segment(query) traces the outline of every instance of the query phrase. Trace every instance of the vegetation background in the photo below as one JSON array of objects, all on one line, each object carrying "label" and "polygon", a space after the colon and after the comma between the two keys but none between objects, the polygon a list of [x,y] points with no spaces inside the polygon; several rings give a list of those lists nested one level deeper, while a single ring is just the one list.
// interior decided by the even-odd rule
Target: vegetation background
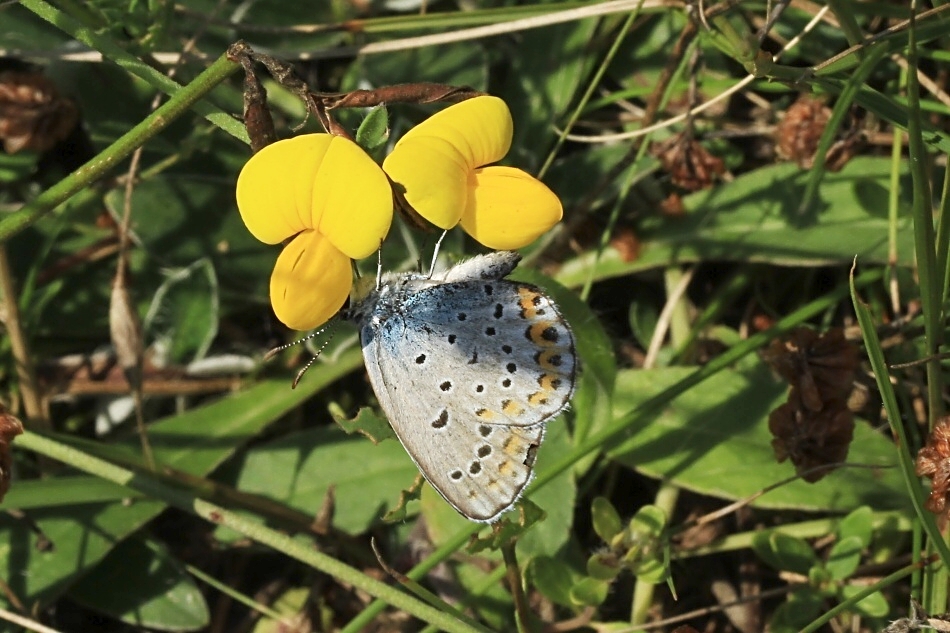
[{"label": "vegetation background", "polygon": [[[914,470],[914,454],[945,407],[942,345],[947,291],[948,11],[892,2],[689,4],[668,1],[538,2],[420,0],[293,2],[22,0],[0,4],[0,241],[0,286],[6,335],[0,343],[2,401],[26,426],[12,453],[13,480],[0,517],[0,629],[79,631],[579,630],[626,631],[687,625],[703,631],[879,631],[897,617],[916,627],[925,615],[908,610],[912,594],[931,614],[947,611],[947,551]],[[237,40],[291,63],[314,90],[333,93],[423,80],[476,88],[506,99],[515,120],[515,140],[506,162],[539,175],[563,200],[563,224],[529,248],[516,276],[540,283],[555,296],[575,331],[583,370],[571,410],[549,427],[527,503],[497,532],[465,521],[428,488],[406,503],[417,471],[397,441],[367,441],[386,433],[365,378],[354,330],[343,324],[295,391],[289,381],[307,357],[299,347],[265,366],[263,352],[295,338],[270,315],[266,286],[277,251],[252,239],[233,203],[235,177],[250,154],[242,124],[241,68],[222,55]],[[782,342],[803,323],[820,332],[841,327],[861,365],[842,369],[856,419],[846,464],[813,484],[796,477],[793,464],[777,462],[768,418],[791,394],[764,358],[789,353]],[[386,270],[411,270],[427,259],[434,240],[397,220],[382,251]],[[281,137],[318,129],[302,103],[259,69]],[[387,109],[391,142],[435,108],[395,104]],[[453,259],[479,250],[456,230],[442,247]],[[793,460],[822,431],[793,425]],[[813,371],[811,348],[795,356],[799,392]],[[16,422],[8,415],[0,427],[5,458]],[[355,109],[339,117],[354,132],[368,114]],[[137,324],[145,361],[140,374],[125,359],[138,353]]]}]

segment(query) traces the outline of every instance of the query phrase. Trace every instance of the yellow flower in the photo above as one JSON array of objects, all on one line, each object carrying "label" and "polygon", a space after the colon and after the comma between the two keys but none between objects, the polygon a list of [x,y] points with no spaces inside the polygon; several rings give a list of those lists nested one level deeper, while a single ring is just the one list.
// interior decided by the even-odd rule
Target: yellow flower
[{"label": "yellow flower", "polygon": [[451,106],[435,114],[406,133],[383,163],[383,168],[416,212],[440,228],[448,229],[460,223],[463,229],[479,242],[493,249],[511,249],[523,247],[548,230],[562,218],[562,206],[556,195],[540,181],[519,169],[487,165],[503,158],[510,148],[513,131],[511,115],[504,101],[496,97],[480,96]]},{"label": "yellow flower", "polygon": [[270,282],[270,298],[276,315],[288,327],[299,330],[311,329],[327,321],[341,308],[349,293],[352,280],[351,260],[367,257],[377,250],[388,232],[393,214],[392,189],[385,174],[362,149],[348,139],[327,134],[308,134],[272,143],[254,155],[242,169],[237,182],[237,202],[243,220],[252,234],[264,243],[275,244],[293,237],[278,257]]}]

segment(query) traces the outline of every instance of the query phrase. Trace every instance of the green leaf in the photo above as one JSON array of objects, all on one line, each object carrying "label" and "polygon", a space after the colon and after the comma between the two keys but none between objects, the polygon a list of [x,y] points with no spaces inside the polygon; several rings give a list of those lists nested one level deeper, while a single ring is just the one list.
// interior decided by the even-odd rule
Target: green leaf
[{"label": "green leaf", "polygon": [[[890,607],[884,595],[880,592],[873,592],[858,602],[854,607],[855,611],[867,617],[878,618],[882,618],[888,615]],[[849,599],[861,592],[865,591],[866,587],[847,585],[841,588],[842,598]]]},{"label": "green leaf", "polygon": [[859,565],[864,546],[860,538],[856,536],[848,536],[836,542],[830,551],[825,567],[833,579],[843,580],[851,576]]},{"label": "green leaf", "polygon": [[530,562],[526,572],[532,585],[546,597],[555,603],[564,606],[572,606],[576,604],[572,598],[571,593],[574,586],[582,577],[570,566],[558,558],[546,556],[538,556]]},{"label": "green leaf", "polygon": [[606,599],[610,589],[610,582],[589,577],[579,579],[570,589],[570,598],[573,605],[588,606],[597,606],[603,603]]},{"label": "green leaf", "polygon": [[[571,152],[556,159],[544,179],[545,183],[559,196],[565,209],[574,208],[591,195],[591,183],[596,182],[607,172],[621,161],[629,151],[629,147],[623,144],[603,144],[593,146],[585,152]],[[621,185],[635,173],[646,175],[658,168],[659,162],[651,156],[647,156],[627,167],[617,177],[606,184],[603,191],[598,191],[594,202],[596,206],[607,204],[621,193]]]},{"label": "green leaf", "polygon": [[394,440],[375,445],[358,436],[348,436],[335,427],[322,427],[289,435],[251,449],[237,467],[236,487],[246,492],[264,495],[305,512],[313,513],[322,503],[330,486],[335,486],[334,527],[350,534],[360,534],[379,522],[385,508],[395,503],[402,489],[410,485],[418,471],[401,445]]},{"label": "green leaf", "polygon": [[[683,197],[687,216],[672,219],[658,213],[646,218],[638,234],[641,244],[640,257],[628,262],[613,248],[606,249],[597,265],[596,279],[615,277],[654,268],[704,261],[757,262],[788,266],[814,266],[832,264],[849,264],[856,255],[864,265],[888,263],[888,220],[887,205],[892,165],[889,158],[859,157],[851,161],[839,172],[826,174],[820,186],[814,214],[801,216],[796,210],[803,195],[808,174],[788,163],[767,166],[743,174],[731,182]],[[582,286],[596,255],[589,252],[564,264],[555,278],[568,287]],[[895,248],[899,254],[897,265],[913,266],[914,245],[910,219],[905,212],[898,219]],[[908,208],[908,198],[906,194],[901,200],[903,212]],[[902,180],[899,191],[910,191],[906,180]]]},{"label": "green leaf", "polygon": [[[170,173],[143,181],[136,186],[132,198],[132,207],[135,211],[135,231],[147,255],[156,259],[150,263],[154,268],[172,266],[186,267],[205,257],[211,257],[215,271],[220,271],[222,286],[240,288],[240,296],[245,302],[249,297],[260,296],[262,306],[266,297],[270,274],[277,250],[258,241],[250,234],[234,207],[234,187],[233,174],[217,176]],[[117,189],[106,195],[106,203],[118,217],[124,203],[124,191]],[[205,165],[199,173],[204,174],[210,169]]]},{"label": "green leaf", "polygon": [[648,505],[640,508],[628,525],[626,541],[631,547],[625,558],[632,572],[640,579],[649,582],[657,583],[665,581],[669,577],[668,548],[663,540],[663,532],[667,524],[666,514],[660,507]]},{"label": "green leaf", "polygon": [[869,506],[861,506],[842,518],[838,525],[837,530],[838,537],[842,539],[853,536],[858,538],[862,546],[866,548],[870,546],[873,528],[873,512]]},{"label": "green leaf", "polygon": [[610,544],[614,537],[621,532],[623,526],[619,515],[614,507],[607,498],[598,496],[593,499],[591,511],[591,517],[594,529],[597,534],[605,543]]},{"label": "green leaf", "polygon": [[71,41],[67,34],[44,21],[20,5],[11,5],[3,10],[4,29],[0,34],[0,49],[12,50],[32,50],[43,49],[52,50]]},{"label": "green leaf", "polygon": [[210,615],[204,597],[181,563],[170,554],[165,546],[155,541],[136,538],[124,541],[115,548],[88,574],[72,587],[69,594],[71,598],[89,608],[137,627],[169,631],[192,631],[209,625]]},{"label": "green leaf", "polygon": [[752,546],[757,555],[765,562],[777,570],[782,571],[791,571],[803,575],[807,575],[810,569],[820,562],[810,544],[802,539],[774,531],[759,532],[753,537]]},{"label": "green leaf", "polygon": [[662,535],[667,523],[667,518],[665,512],[657,506],[651,505],[647,505],[640,508],[631,520],[628,527],[629,538],[633,541],[649,541],[658,540]]},{"label": "green leaf", "polygon": [[[141,500],[127,506],[121,503],[94,503],[33,509],[29,519],[37,525],[42,537],[25,521],[19,520],[7,513],[0,513],[0,565],[9,571],[6,580],[14,594],[29,605],[35,602],[46,603],[67,589],[79,574],[94,567],[125,537],[144,526],[165,508],[165,504],[155,501]],[[47,540],[52,547],[42,547]]]},{"label": "green leaf", "polygon": [[372,154],[387,143],[389,137],[388,118],[388,113],[385,107],[381,105],[370,109],[357,130],[355,137],[357,144],[368,152]]},{"label": "green leaf", "polygon": [[821,595],[810,589],[802,589],[791,594],[788,600],[777,608],[770,619],[767,630],[773,633],[799,633],[803,628],[814,620],[822,610],[823,600]]},{"label": "green leaf", "polygon": [[[775,380],[761,364],[743,371],[723,370],[664,406],[662,412],[653,417],[636,419],[628,438],[618,445],[604,447],[614,459],[651,477],[669,480],[676,485],[700,493],[727,499],[744,498],[792,475],[795,470],[787,463],[777,464],[771,446],[772,436],[768,428],[768,414],[787,398],[787,387]],[[867,504],[879,509],[906,509],[909,505],[900,472],[891,467],[896,461],[894,445],[889,439],[862,423],[857,423],[848,459],[853,462],[882,465],[882,470],[841,468],[813,485],[798,480],[770,491],[752,504],[758,507],[845,511]],[[622,414],[691,373],[691,368],[673,367],[653,370],[631,370],[619,372],[614,397],[615,415]]]},{"label": "green leaf", "polygon": [[3,499],[4,508],[25,510],[36,508],[48,508],[71,505],[142,498],[142,494],[98,477],[83,475],[70,475],[52,478],[16,481]]},{"label": "green leaf", "polygon": [[467,547],[467,551],[472,554],[494,550],[500,551],[505,547],[515,543],[534,526],[545,519],[545,513],[529,499],[522,499],[517,504],[514,511],[506,513],[496,522],[492,525],[492,529],[473,536]]},{"label": "green leaf", "polygon": [[400,491],[398,501],[383,515],[382,520],[384,523],[391,524],[405,522],[409,515],[408,505],[410,501],[420,501],[424,487],[426,482],[422,474],[418,473],[411,486],[407,487]]},{"label": "green leaf", "polygon": [[602,580],[612,580],[618,576],[623,569],[617,557],[612,554],[603,552],[594,554],[587,560],[587,572],[590,577]]},{"label": "green leaf", "polygon": [[632,570],[635,576],[641,581],[655,584],[659,584],[668,581],[671,577],[670,567],[668,557],[664,555],[664,552],[660,552],[658,556],[652,557],[639,561]]},{"label": "green leaf", "polygon": [[662,303],[658,302],[654,292],[642,292],[629,304],[628,319],[634,337],[645,344],[652,340],[659,318],[659,310]]},{"label": "green leaf", "polygon": [[338,407],[330,407],[331,418],[348,434],[359,433],[376,445],[384,440],[391,439],[398,440],[387,419],[377,414],[373,409],[366,407],[361,407],[354,418],[348,419],[341,413]]},{"label": "green leaf", "polygon": [[486,565],[465,563],[458,561],[451,561],[449,566],[461,588],[461,592],[482,621],[493,631],[512,631],[516,630],[512,597],[505,585],[494,578]]}]

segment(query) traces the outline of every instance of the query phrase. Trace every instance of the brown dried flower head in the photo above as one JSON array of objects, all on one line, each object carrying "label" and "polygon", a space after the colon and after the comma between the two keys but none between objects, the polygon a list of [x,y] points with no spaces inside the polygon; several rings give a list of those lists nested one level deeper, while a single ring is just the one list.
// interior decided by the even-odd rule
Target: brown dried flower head
[{"label": "brown dried flower head", "polygon": [[803,168],[811,168],[818,146],[819,140],[831,116],[831,111],[824,101],[803,93],[787,110],[776,128],[777,152],[782,157],[794,161]]},{"label": "brown dried flower head", "polygon": [[[801,167],[807,169],[812,167],[820,139],[826,128],[831,116],[831,110],[823,100],[803,93],[795,103],[790,106],[776,128],[777,153],[783,158],[794,161]],[[859,130],[851,129],[835,141],[828,150],[825,157],[825,170],[838,172],[853,157],[864,144],[864,136]]]},{"label": "brown dried flower head", "polygon": [[660,160],[664,169],[670,173],[673,184],[688,191],[695,191],[710,187],[717,178],[725,173],[725,166],[723,160],[710,154],[703,145],[689,135],[679,134],[653,147],[653,154]]},{"label": "brown dried flower head", "polygon": [[10,154],[27,149],[42,153],[48,150],[69,135],[78,122],[78,110],[72,101],[60,96],[51,81],[39,73],[27,72],[0,72],[0,135],[5,151]]},{"label": "brown dried flower head", "polygon": [[809,328],[800,327],[793,330],[785,340],[773,340],[763,354],[764,358],[782,378],[789,382],[799,392],[803,406],[812,411],[821,411],[830,400],[835,402],[847,398],[852,389],[855,374],[859,361],[859,350],[855,345],[846,340],[842,328],[833,328],[821,335]]},{"label": "brown dried flower head", "polygon": [[950,416],[946,416],[937,421],[925,445],[918,453],[916,460],[916,475],[932,479],[931,491],[926,503],[927,509],[938,515],[943,515],[943,520],[947,520],[948,498],[950,491]]},{"label": "brown dried flower head", "polygon": [[9,413],[6,408],[0,405],[0,500],[1,502],[10,486],[12,471],[12,443],[15,437],[23,433],[23,426],[19,419]]},{"label": "brown dried flower head", "polygon": [[773,435],[772,447],[779,463],[789,458],[796,467],[796,472],[810,483],[820,480],[835,468],[807,472],[818,467],[837,464],[846,460],[854,430],[853,417],[843,400],[826,402],[824,408],[817,412],[803,406],[798,390],[793,388],[787,402],[775,409],[769,416],[769,428]]}]

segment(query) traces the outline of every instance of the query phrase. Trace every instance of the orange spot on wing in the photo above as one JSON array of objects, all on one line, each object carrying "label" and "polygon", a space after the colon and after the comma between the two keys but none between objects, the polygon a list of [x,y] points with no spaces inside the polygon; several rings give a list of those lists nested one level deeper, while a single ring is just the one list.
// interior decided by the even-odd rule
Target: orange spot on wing
[{"label": "orange spot on wing", "polygon": [[538,311],[543,299],[542,295],[531,288],[524,286],[518,287],[519,301],[519,305],[521,309],[521,317],[530,320],[532,320],[538,317]]},{"label": "orange spot on wing", "polygon": [[512,400],[503,401],[502,411],[505,415],[510,416],[519,416],[524,413],[524,408],[522,407],[516,402]]}]

